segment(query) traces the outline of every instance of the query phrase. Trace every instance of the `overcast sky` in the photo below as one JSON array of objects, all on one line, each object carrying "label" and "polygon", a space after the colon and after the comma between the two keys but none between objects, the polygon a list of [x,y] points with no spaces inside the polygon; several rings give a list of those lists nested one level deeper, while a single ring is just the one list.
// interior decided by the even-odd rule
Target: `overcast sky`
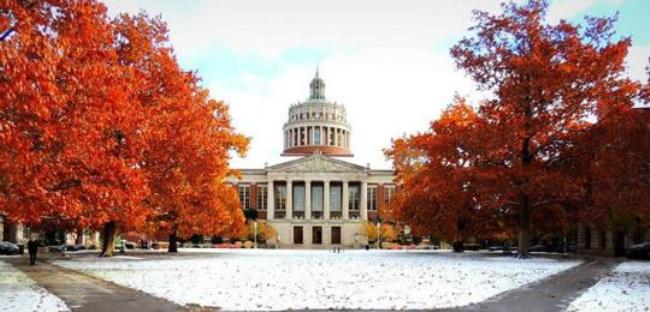
[{"label": "overcast sky", "polygon": [[[152,15],[160,14],[168,24],[171,39],[180,63],[186,69],[197,70],[212,97],[229,102],[234,125],[239,131],[253,138],[248,155],[245,159],[233,158],[232,165],[237,168],[258,168],[290,159],[280,156],[283,145],[282,125],[286,122],[289,105],[308,98],[308,86],[317,66],[326,84],[326,96],[346,106],[352,129],[351,148],[356,157],[347,160],[362,165],[370,163],[372,168],[390,168],[391,164],[384,157],[382,149],[389,147],[392,138],[427,129],[430,122],[449,104],[455,92],[474,100],[481,98],[469,78],[455,69],[448,49],[463,36],[472,24],[471,11],[477,9],[498,12],[500,1],[424,0],[420,1],[338,0],[319,1],[291,0],[230,1],[106,0],[110,13],[145,11]],[[584,15],[607,16],[619,12],[618,35],[633,37],[633,47],[628,58],[629,73],[633,78],[646,80],[645,69],[650,51],[650,19],[646,17],[650,9],[650,0],[555,0],[550,6],[549,19],[552,23],[562,18],[580,22]]]}]

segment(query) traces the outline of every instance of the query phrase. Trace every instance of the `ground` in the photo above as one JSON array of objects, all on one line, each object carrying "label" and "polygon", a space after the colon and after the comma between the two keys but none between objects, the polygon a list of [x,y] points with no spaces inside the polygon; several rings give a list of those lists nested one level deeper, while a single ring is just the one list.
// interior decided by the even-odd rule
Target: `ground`
[{"label": "ground", "polygon": [[265,250],[217,250],[212,257],[149,260],[133,258],[68,260],[53,262],[58,265],[77,270],[184,305],[190,303],[232,310],[325,309],[331,308],[400,309],[422,309],[460,306],[482,301],[492,296],[573,267],[581,261],[562,261],[538,258],[523,261],[510,258],[475,256],[466,254],[376,251],[346,251],[338,255],[327,251]]},{"label": "ground", "polygon": [[11,265],[0,260],[0,310],[5,311],[22,311],[69,311],[69,309],[62,300],[46,291],[23,273]]},{"label": "ground", "polygon": [[650,262],[626,262],[610,258],[566,258],[558,256],[539,256],[524,260],[493,254],[468,252],[463,254],[435,251],[381,251],[347,250],[337,255],[325,250],[256,250],[190,249],[176,254],[135,252],[111,258],[99,258],[92,254],[77,254],[65,259],[51,259],[34,267],[26,265],[26,257],[0,258],[0,311],[57,311],[70,309],[74,311],[188,311],[203,307],[228,310],[337,309],[440,309],[457,311],[650,311]]},{"label": "ground", "polygon": [[571,304],[568,311],[583,311],[587,312],[604,311],[650,311],[650,262],[633,261],[620,264],[610,273],[600,280],[597,284],[590,288]]}]

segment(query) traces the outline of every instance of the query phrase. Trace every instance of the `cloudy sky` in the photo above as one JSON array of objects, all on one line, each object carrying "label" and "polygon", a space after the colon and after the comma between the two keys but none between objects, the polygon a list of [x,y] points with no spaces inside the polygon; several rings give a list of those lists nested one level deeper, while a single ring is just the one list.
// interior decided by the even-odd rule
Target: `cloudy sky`
[{"label": "cloudy sky", "polygon": [[[241,132],[253,138],[247,158],[234,158],[232,164],[238,168],[253,168],[288,160],[280,155],[283,145],[282,125],[286,120],[289,105],[308,97],[308,85],[317,66],[327,85],[326,97],[346,105],[349,120],[353,128],[351,145],[355,157],[349,160],[361,165],[371,164],[372,168],[391,168],[381,150],[390,146],[391,138],[426,129],[430,123],[451,100],[455,92],[475,100],[481,97],[468,77],[455,69],[448,49],[463,36],[472,24],[471,11],[475,9],[497,12],[501,1],[425,0],[392,1],[376,0],[344,0],[310,1],[300,0],[248,1],[196,0],[192,1],[106,0],[111,15],[121,12],[136,13],[143,10],[153,15],[161,14],[170,29],[170,36],[178,58],[183,68],[197,70],[213,97],[229,102],[234,125]],[[647,17],[650,7],[649,0],[556,0],[551,3],[548,19],[551,23],[565,18],[579,23],[584,15],[608,16],[619,12],[618,35],[633,37],[633,47],[628,58],[628,74],[636,79],[647,79],[644,68],[650,55],[650,21]]]}]

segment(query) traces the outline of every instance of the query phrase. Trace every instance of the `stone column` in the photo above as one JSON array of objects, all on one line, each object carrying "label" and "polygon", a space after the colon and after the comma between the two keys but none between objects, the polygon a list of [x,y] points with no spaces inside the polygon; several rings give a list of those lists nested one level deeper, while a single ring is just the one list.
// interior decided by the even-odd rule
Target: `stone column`
[{"label": "stone column", "polygon": [[367,220],[368,218],[368,196],[367,198],[368,190],[368,186],[366,181],[362,181],[361,184],[361,188],[360,193],[361,191],[360,198],[360,216],[362,220]]},{"label": "stone column", "polygon": [[315,131],[316,127],[314,126],[310,127],[311,129],[311,137],[310,135],[311,141],[311,145],[315,145]]},{"label": "stone column", "polygon": [[285,218],[289,220],[293,218],[292,213],[292,182],[291,180],[287,180],[286,185],[286,214]]},{"label": "stone column", "polygon": [[323,217],[325,220],[329,220],[330,218],[330,181],[326,180],[325,182],[324,180],[324,184],[323,193],[324,191],[323,210],[324,210]]},{"label": "stone column", "polygon": [[311,181],[307,180],[305,180],[305,219],[307,220],[311,219]]},{"label": "stone column", "polygon": [[324,139],[323,139],[324,137],[323,126],[318,127],[320,128],[320,135],[319,133],[320,137],[320,145],[325,145],[324,143]]},{"label": "stone column", "polygon": [[349,190],[348,183],[350,183],[346,180],[347,181],[343,181],[343,187],[342,202],[343,200],[342,207],[342,219],[347,220],[349,219]]},{"label": "stone column", "polygon": [[267,183],[267,220],[273,220],[274,218],[274,195],[273,182],[274,181],[270,180]]}]

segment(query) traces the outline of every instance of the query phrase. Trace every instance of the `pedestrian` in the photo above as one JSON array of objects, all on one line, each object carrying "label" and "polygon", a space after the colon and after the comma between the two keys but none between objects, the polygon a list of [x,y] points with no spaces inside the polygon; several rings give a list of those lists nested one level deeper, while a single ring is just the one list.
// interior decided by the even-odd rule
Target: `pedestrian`
[{"label": "pedestrian", "polygon": [[30,258],[30,265],[35,265],[36,261],[37,254],[38,250],[38,244],[35,240],[31,239],[28,242],[27,247],[28,245],[28,250]]}]

